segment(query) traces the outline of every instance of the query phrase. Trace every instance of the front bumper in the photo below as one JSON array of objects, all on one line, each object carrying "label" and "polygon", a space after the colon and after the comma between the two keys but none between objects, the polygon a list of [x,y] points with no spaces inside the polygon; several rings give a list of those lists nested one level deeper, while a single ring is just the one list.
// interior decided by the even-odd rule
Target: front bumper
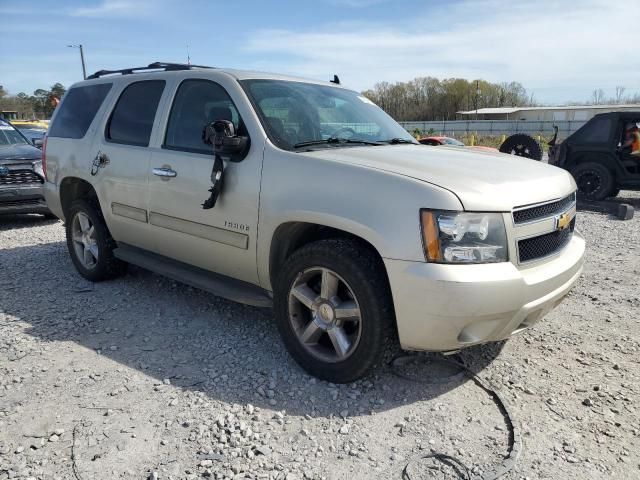
[{"label": "front bumper", "polygon": [[402,348],[409,350],[452,351],[471,345],[501,340],[536,323],[562,301],[581,274],[584,260],[585,240],[579,233],[575,232],[571,241],[559,254],[544,262],[524,268],[519,268],[511,262],[479,265],[447,265],[384,259],[390,282],[394,303],[399,337]]},{"label": "front bumper", "polygon": [[29,185],[28,186],[10,187],[0,188],[0,214],[40,213],[45,214],[51,213],[47,206],[44,196],[42,185]]}]

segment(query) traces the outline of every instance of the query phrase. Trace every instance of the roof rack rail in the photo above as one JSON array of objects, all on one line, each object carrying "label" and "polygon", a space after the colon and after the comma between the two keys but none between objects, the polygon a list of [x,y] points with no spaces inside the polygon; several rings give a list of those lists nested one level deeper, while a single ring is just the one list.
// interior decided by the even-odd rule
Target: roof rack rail
[{"label": "roof rack rail", "polygon": [[215,68],[215,67],[187,64],[160,62],[154,62],[145,67],[135,67],[118,70],[100,70],[87,77],[87,79],[94,79],[102,77],[102,76],[118,74],[125,75],[152,70],[172,71],[185,70],[189,70],[193,68]]}]

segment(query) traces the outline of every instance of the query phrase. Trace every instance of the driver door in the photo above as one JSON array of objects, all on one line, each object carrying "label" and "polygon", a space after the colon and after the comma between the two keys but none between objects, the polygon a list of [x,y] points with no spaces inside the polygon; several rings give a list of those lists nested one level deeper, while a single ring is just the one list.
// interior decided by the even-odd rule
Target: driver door
[{"label": "driver door", "polygon": [[239,163],[225,162],[223,189],[214,208],[204,210],[202,204],[209,196],[214,158],[211,145],[205,144],[202,139],[203,128],[214,120],[231,120],[240,135],[249,135],[230,95],[220,84],[207,79],[187,78],[177,86],[167,122],[162,146],[152,152],[149,176],[149,224],[154,236],[155,252],[176,260],[254,284],[258,284],[256,264],[256,241],[262,158],[262,150],[256,145],[252,145],[246,157]]}]

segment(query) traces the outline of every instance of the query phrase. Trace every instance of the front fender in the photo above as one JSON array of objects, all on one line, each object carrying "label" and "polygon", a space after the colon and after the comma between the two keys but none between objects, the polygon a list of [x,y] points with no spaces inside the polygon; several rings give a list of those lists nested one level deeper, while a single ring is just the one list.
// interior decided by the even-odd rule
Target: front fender
[{"label": "front fender", "polygon": [[265,153],[260,201],[259,236],[257,249],[258,271],[261,286],[271,290],[269,263],[272,239],[278,227],[286,222],[303,222],[325,226],[344,231],[361,238],[375,247],[381,257],[414,261],[424,261],[419,220],[420,208],[459,210],[463,208],[457,197],[447,190],[420,180],[359,165],[284,151],[268,144]]}]

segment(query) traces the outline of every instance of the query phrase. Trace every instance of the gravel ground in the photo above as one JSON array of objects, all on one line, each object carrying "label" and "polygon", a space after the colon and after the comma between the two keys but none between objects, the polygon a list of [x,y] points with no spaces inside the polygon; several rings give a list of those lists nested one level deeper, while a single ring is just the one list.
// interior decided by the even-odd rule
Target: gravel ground
[{"label": "gravel ground", "polygon": [[[432,361],[403,367],[429,383],[407,381],[387,366],[355,384],[337,386],[309,377],[284,353],[269,311],[238,305],[133,267],[123,279],[93,285],[83,280],[74,270],[66,250],[62,224],[32,216],[0,218],[0,479],[211,478],[344,479],[399,478],[410,457],[435,451],[455,456],[478,475],[492,470],[506,453],[510,441],[506,421],[488,394],[449,367]],[[639,478],[640,472],[640,365],[640,215],[626,223],[600,213],[580,212],[578,226],[588,239],[588,258],[584,275],[569,297],[541,323],[504,344],[463,351],[462,359],[501,394],[519,427],[523,444],[516,468],[505,477],[511,479]],[[454,469],[423,459],[409,465],[410,478],[454,478]],[[623,192],[623,197],[640,209],[640,195]]]}]

